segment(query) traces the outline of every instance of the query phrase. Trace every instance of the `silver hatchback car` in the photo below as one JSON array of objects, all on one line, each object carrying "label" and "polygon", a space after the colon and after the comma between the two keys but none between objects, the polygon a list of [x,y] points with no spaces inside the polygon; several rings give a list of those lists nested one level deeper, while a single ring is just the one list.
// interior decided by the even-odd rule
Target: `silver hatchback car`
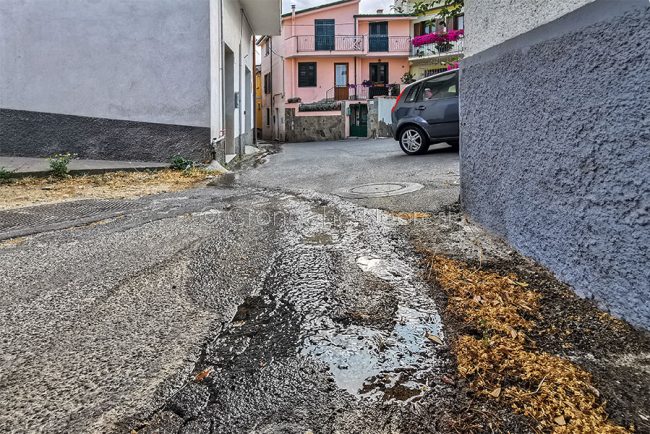
[{"label": "silver hatchback car", "polygon": [[392,110],[392,130],[394,138],[399,142],[401,148],[405,153],[410,155],[426,153],[432,143],[446,142],[454,147],[458,146],[459,138],[458,69],[431,76],[413,83],[401,91]]}]

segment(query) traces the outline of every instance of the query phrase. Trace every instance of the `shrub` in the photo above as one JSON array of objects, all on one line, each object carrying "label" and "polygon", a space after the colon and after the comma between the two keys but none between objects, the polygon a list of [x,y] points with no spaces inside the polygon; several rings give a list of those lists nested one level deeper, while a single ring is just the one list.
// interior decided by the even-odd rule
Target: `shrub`
[{"label": "shrub", "polygon": [[187,171],[195,167],[195,163],[193,160],[187,159],[179,155],[176,156],[171,159],[171,168],[175,170]]},{"label": "shrub", "polygon": [[14,174],[14,171],[9,170],[4,167],[0,167],[0,183],[5,183],[10,181]]},{"label": "shrub", "polygon": [[49,158],[49,166],[54,176],[61,178],[67,176],[69,171],[68,166],[73,159],[77,158],[77,154],[67,153],[62,154],[56,154]]}]

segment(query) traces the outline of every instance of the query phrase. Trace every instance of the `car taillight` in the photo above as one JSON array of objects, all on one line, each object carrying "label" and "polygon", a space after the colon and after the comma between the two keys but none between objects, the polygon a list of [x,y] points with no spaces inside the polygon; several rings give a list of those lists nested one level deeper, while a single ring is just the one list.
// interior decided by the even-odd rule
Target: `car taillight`
[{"label": "car taillight", "polygon": [[400,93],[397,98],[395,103],[391,110],[391,112],[393,112],[395,111],[400,100],[402,96],[406,89],[405,87]]}]

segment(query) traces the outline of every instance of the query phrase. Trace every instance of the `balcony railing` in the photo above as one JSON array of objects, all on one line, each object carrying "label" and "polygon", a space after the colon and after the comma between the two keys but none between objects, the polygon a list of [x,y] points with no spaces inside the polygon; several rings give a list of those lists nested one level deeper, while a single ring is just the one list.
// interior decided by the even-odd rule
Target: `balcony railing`
[{"label": "balcony railing", "polygon": [[399,87],[394,88],[390,85],[371,85],[373,86],[355,85],[351,84],[346,87],[336,87],[329,89],[326,93],[325,101],[354,100],[366,100],[371,99],[377,96],[397,96],[399,93]]},{"label": "balcony railing", "polygon": [[327,36],[302,35],[293,37],[296,39],[296,52],[340,51],[355,52],[397,52],[408,53],[410,46],[410,37],[406,36],[396,36],[374,35],[369,36],[361,35],[341,35]]},{"label": "balcony railing", "polygon": [[419,57],[444,56],[461,54],[463,51],[463,39],[451,42],[446,45],[434,44],[434,43],[417,46],[411,46],[410,57],[414,58]]},{"label": "balcony railing", "polygon": [[351,35],[322,36],[306,35],[302,35],[300,36],[296,36],[297,42],[297,52],[303,52],[326,51],[364,51],[364,40],[363,36]]},{"label": "balcony railing", "polygon": [[410,36],[398,36],[376,35],[370,35],[368,38],[368,52],[408,52],[410,45]]}]

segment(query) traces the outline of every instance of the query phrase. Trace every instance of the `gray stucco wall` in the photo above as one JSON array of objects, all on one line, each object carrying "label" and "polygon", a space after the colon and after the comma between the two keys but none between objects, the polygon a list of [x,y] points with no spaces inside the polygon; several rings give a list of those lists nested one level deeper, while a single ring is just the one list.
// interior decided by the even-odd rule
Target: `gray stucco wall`
[{"label": "gray stucco wall", "polygon": [[1,0],[0,5],[0,108],[156,123],[209,127],[210,117],[210,53],[209,0]]},{"label": "gray stucco wall", "polygon": [[48,157],[58,153],[72,152],[82,158],[169,162],[173,156],[178,155],[198,161],[205,162],[212,160],[213,149],[210,145],[210,128],[127,121],[0,109],[0,155],[38,157]]},{"label": "gray stucco wall", "polygon": [[584,297],[593,297],[601,306],[639,326],[650,327],[650,155],[650,10],[645,0],[629,11],[614,8],[604,9],[596,2],[573,12],[557,22],[553,22],[464,60],[461,71],[461,163],[462,205],[471,218],[503,237],[519,250],[546,265]]},{"label": "gray stucco wall", "polygon": [[552,21],[595,0],[466,0],[464,5],[465,27],[466,34],[464,42],[465,56],[469,56],[505,41],[518,35],[532,30],[541,25]]}]

